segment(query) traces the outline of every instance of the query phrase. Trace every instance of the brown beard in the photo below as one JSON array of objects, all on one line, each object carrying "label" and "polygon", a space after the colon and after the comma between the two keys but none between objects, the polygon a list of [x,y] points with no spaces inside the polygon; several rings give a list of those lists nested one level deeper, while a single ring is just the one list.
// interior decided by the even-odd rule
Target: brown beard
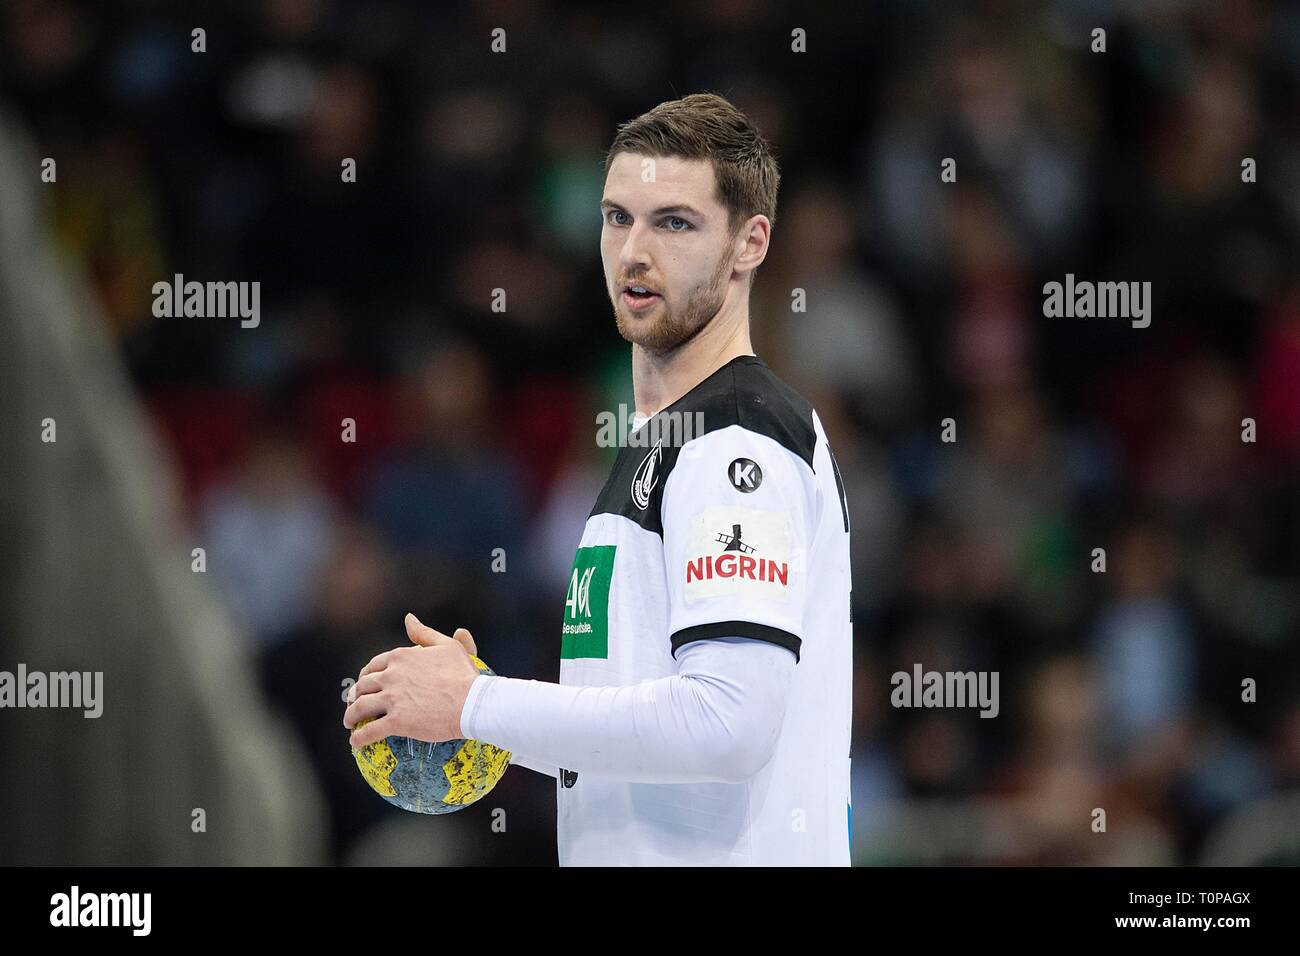
[{"label": "brown beard", "polygon": [[724,246],[713,274],[708,282],[699,284],[691,290],[681,315],[676,315],[665,300],[661,300],[662,313],[658,319],[636,329],[626,316],[617,299],[613,302],[617,330],[626,341],[640,346],[647,351],[658,354],[668,353],[686,344],[702,331],[717,314],[721,308],[726,296],[726,283],[730,276],[729,245]]}]

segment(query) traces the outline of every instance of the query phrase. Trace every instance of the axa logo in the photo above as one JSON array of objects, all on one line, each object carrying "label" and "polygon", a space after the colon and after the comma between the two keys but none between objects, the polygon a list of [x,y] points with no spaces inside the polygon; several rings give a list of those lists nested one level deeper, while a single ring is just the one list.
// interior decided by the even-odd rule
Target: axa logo
[{"label": "axa logo", "polygon": [[633,478],[631,486],[631,493],[633,501],[638,509],[644,510],[649,506],[650,496],[657,484],[663,455],[661,438],[655,445],[640,464]]},{"label": "axa logo", "polygon": [[686,583],[719,579],[733,579],[757,581],[788,586],[789,570],[787,562],[770,560],[762,556],[754,557],[758,549],[744,541],[742,525],[735,523],[730,533],[718,532],[715,540],[724,545],[721,555],[708,554],[686,563]]}]

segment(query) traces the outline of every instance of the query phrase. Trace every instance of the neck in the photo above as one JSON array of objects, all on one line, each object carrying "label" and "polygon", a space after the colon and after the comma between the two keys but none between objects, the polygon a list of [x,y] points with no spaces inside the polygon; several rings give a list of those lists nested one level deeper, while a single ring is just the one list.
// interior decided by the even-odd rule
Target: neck
[{"label": "neck", "polygon": [[685,344],[668,352],[650,352],[635,343],[632,347],[632,376],[636,409],[639,414],[651,415],[677,400],[718,369],[736,357],[754,354],[749,334],[748,301],[744,301],[731,308],[726,304],[702,331]]}]

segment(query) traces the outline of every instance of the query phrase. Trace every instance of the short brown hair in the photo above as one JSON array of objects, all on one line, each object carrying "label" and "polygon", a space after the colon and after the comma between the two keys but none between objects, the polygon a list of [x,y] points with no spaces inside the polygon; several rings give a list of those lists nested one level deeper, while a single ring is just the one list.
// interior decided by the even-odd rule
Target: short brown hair
[{"label": "short brown hair", "polygon": [[710,93],[699,93],[663,103],[619,127],[605,160],[606,174],[616,154],[627,152],[651,156],[710,160],[714,169],[719,202],[728,210],[730,226],[733,232],[743,221],[756,214],[763,214],[774,224],[780,173],[770,147],[747,116],[722,96]]}]

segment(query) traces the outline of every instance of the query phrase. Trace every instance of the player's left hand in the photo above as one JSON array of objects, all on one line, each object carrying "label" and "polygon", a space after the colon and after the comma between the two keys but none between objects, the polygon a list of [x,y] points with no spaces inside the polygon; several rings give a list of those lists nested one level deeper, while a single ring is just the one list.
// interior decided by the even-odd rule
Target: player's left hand
[{"label": "player's left hand", "polygon": [[377,655],[364,667],[349,694],[349,704],[344,716],[344,726],[352,730],[358,722],[369,718],[371,722],[351,733],[350,742],[353,747],[362,747],[391,735],[405,736],[430,743],[461,738],[460,716],[471,685],[479,672],[469,657],[465,644],[424,625],[412,614],[408,614],[405,623],[410,639],[420,646],[400,647]]}]

